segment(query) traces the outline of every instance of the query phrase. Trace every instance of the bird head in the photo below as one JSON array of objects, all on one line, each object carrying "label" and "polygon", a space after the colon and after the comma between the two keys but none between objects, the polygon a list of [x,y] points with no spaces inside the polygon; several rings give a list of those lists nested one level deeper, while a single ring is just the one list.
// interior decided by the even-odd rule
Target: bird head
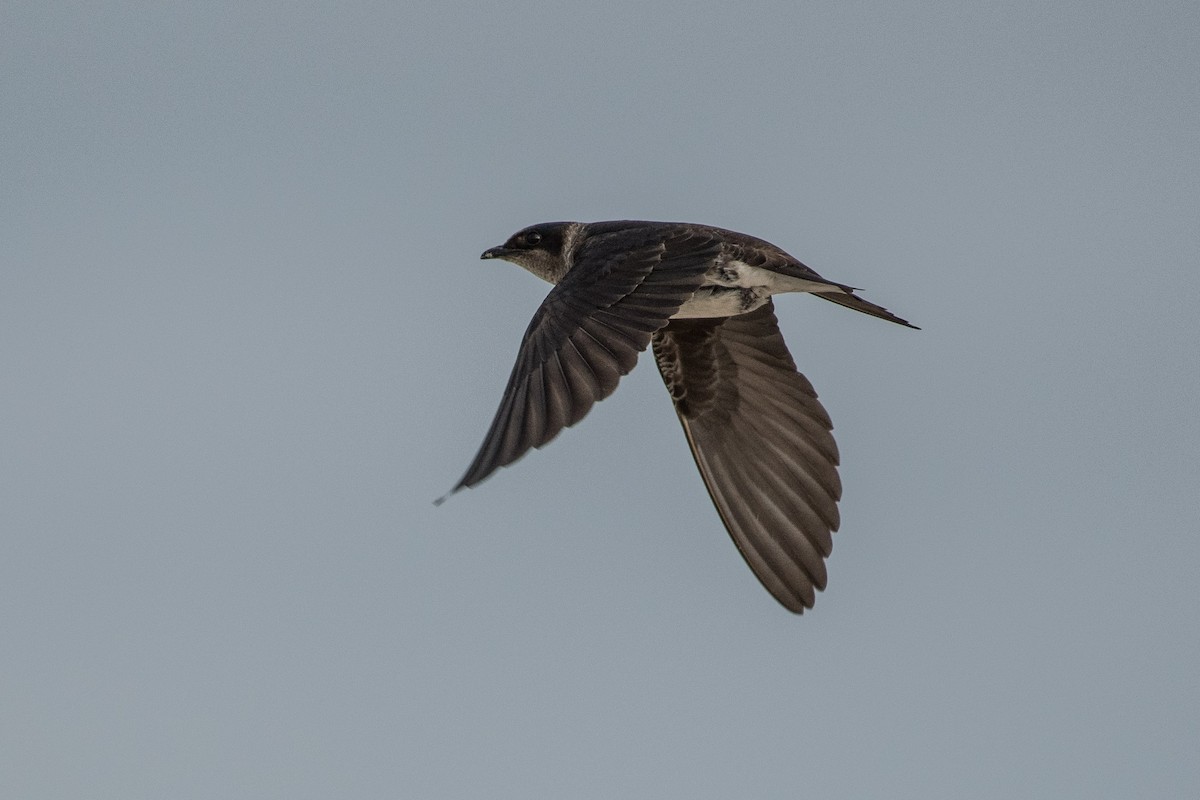
[{"label": "bird head", "polygon": [[564,222],[552,222],[529,226],[513,234],[503,245],[485,250],[481,256],[482,260],[498,258],[509,261],[552,283],[557,283],[568,270],[569,244],[575,231],[580,227],[578,223]]}]

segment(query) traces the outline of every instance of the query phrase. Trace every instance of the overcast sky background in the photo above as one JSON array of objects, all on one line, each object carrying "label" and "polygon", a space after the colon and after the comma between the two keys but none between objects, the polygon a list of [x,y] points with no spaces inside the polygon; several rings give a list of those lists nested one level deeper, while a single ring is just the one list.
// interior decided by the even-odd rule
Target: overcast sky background
[{"label": "overcast sky background", "polygon": [[[1200,402],[1200,6],[1196,3],[644,3],[2,3],[0,11],[0,795],[13,798],[645,797],[1176,798],[1200,795]],[[743,564],[708,500],[657,372],[647,360],[576,429],[438,509],[430,503],[457,481],[483,438],[528,321],[549,287],[514,266],[477,255],[533,221],[613,218],[686,219],[761,235],[924,328],[911,332],[801,295],[777,301],[784,335],[835,421],[846,490],[827,590],[803,618],[779,608]]]}]

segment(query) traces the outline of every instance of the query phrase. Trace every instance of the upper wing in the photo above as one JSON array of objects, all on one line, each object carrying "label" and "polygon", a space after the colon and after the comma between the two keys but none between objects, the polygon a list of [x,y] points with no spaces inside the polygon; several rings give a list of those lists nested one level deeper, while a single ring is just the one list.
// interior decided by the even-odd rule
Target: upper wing
[{"label": "upper wing", "polygon": [[630,372],[655,331],[661,328],[696,290],[720,248],[720,239],[705,233],[679,229],[667,233],[647,228],[621,231],[585,239],[572,268],[546,297],[527,329],[501,403],[478,454],[453,491],[478,484],[497,469],[515,461],[532,448],[546,444],[564,428],[579,422],[595,402],[612,394],[621,376]]},{"label": "upper wing", "polygon": [[716,508],[745,560],[768,591],[787,608],[798,613],[814,605],[816,591],[826,586],[825,558],[832,552],[832,533],[840,526],[837,504],[842,492],[836,468],[839,460],[830,420],[808,380],[797,371],[780,333],[771,302],[755,311],[727,318],[674,320],[653,336],[655,358],[673,400],[694,457]]}]

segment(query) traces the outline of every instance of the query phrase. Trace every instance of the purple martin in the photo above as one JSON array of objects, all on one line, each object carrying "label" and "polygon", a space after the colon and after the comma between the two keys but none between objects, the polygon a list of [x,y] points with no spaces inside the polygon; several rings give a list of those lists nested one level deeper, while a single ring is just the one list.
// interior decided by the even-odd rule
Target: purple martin
[{"label": "purple martin", "polygon": [[811,607],[827,581],[825,561],[832,549],[832,533],[839,528],[839,456],[829,417],[808,380],[799,373],[781,335],[771,296],[800,291],[909,328],[917,327],[856,295],[853,287],[830,281],[776,246],[750,235],[698,224],[637,221],[553,222],[526,227],[480,257],[511,261],[554,285],[529,324],[497,413],[473,462],[451,493],[475,485],[582,419],[596,402],[609,396],[650,345],[710,497],[739,551],[762,584],[782,605],[798,614]]}]

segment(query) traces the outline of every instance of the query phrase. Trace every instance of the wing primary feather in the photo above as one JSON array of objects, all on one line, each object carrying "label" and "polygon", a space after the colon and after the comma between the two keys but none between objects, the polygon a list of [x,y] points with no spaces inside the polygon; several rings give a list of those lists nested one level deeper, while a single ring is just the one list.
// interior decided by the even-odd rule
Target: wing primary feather
[{"label": "wing primary feather", "polygon": [[[760,482],[765,476],[737,452],[720,449],[715,459],[706,455],[706,462],[722,464],[723,472],[713,472],[710,477],[717,485],[718,493],[743,521],[737,533],[744,539],[753,541],[764,540],[771,542],[784,557],[804,573],[805,579],[818,588],[823,588],[825,571],[820,553],[804,533],[803,526],[797,526],[794,520],[789,520],[773,495]],[[820,518],[807,520],[811,524],[822,525]],[[788,536],[789,531],[799,532],[802,536]]]}]

